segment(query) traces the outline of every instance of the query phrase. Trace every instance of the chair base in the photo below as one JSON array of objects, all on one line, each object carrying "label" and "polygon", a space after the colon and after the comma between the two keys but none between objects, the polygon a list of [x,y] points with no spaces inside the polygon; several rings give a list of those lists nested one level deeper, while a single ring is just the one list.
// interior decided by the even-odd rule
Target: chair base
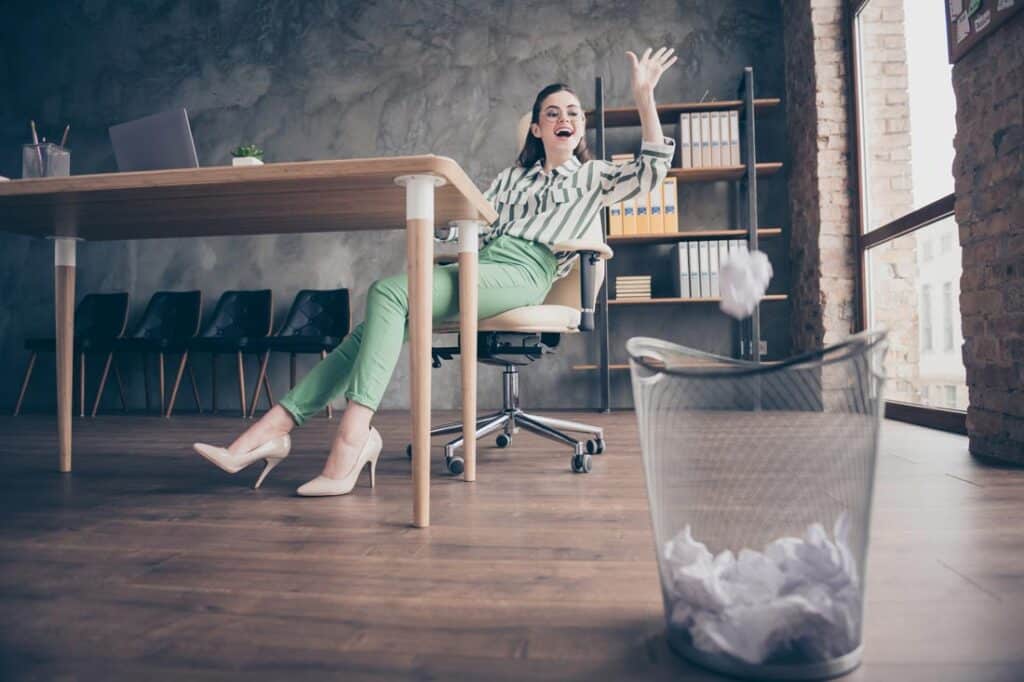
[{"label": "chair base", "polygon": [[[510,445],[514,434],[519,432],[520,428],[571,447],[573,451],[571,467],[574,472],[585,473],[590,471],[590,455],[604,452],[603,428],[568,420],[545,417],[525,412],[519,407],[519,377],[517,365],[506,364],[503,374],[503,407],[500,411],[476,419],[476,438],[480,438],[500,430],[497,440],[498,446],[504,448]],[[444,445],[445,463],[449,473],[458,474],[464,470],[464,461],[456,452],[465,443],[462,435]],[[430,436],[464,432],[463,422],[452,422],[431,429]],[[584,442],[569,436],[565,431],[592,435],[592,439]]]}]

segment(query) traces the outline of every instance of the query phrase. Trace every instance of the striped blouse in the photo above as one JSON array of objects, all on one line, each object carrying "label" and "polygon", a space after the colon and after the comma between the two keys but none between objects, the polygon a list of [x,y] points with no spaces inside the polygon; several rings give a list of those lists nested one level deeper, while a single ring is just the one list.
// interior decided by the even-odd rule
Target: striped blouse
[{"label": "striped blouse", "polygon": [[[497,211],[498,218],[482,238],[483,245],[502,235],[514,236],[543,244],[554,250],[553,245],[572,239],[593,238],[603,240],[599,211],[602,207],[624,201],[657,188],[665,178],[674,153],[674,141],[665,137],[663,144],[643,142],[639,156],[630,163],[616,164],[596,159],[582,163],[574,156],[547,175],[543,170],[543,160],[528,169],[517,166],[508,168],[499,173],[484,195]],[[571,269],[573,253],[556,251],[557,277],[564,277]]]}]

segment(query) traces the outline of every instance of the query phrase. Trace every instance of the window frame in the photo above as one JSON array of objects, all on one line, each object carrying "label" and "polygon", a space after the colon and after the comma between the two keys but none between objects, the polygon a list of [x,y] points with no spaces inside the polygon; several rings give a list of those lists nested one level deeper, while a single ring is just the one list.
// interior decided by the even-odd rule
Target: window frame
[{"label": "window frame", "polygon": [[[865,224],[867,195],[865,177],[866,171],[865,137],[862,133],[863,120],[860,64],[861,60],[860,35],[858,28],[858,16],[871,0],[846,0],[844,15],[847,43],[846,60],[847,72],[851,75],[849,83],[848,114],[852,143],[849,164],[855,179],[857,198],[852,204],[853,221],[856,227],[855,243],[857,252],[858,268],[857,294],[859,298],[857,328],[861,331],[866,329],[868,317],[867,305],[869,280],[867,270],[867,252],[872,248],[922,229],[934,223],[954,215],[955,193],[950,193],[870,231]],[[966,434],[966,411],[947,409],[902,402],[885,400],[885,417],[955,433]]]}]

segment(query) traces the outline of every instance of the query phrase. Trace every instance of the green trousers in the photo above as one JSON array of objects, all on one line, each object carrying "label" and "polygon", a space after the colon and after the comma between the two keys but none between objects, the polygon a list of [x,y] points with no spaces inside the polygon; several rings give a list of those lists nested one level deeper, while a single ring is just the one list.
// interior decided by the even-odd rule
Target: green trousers
[{"label": "green trousers", "polygon": [[[402,345],[408,337],[408,313],[409,309],[407,276],[403,274],[378,280],[371,285],[367,298],[365,319],[325,358],[292,389],[279,403],[299,425],[311,416],[323,410],[328,403],[344,392],[346,399],[377,410],[398,360]],[[556,258],[546,246],[511,236],[502,236],[489,243],[479,254],[479,317],[487,318],[517,307],[542,303],[555,278]],[[432,316],[435,321],[453,320],[458,318],[458,267],[453,264],[433,268]]]}]

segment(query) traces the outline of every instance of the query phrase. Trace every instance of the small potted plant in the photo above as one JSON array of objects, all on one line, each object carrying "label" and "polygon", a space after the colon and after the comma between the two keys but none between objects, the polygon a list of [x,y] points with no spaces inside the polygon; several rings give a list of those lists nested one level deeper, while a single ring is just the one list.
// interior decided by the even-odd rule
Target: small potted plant
[{"label": "small potted plant", "polygon": [[232,166],[249,166],[262,165],[262,160],[263,150],[253,144],[242,145],[231,151],[232,157]]}]

